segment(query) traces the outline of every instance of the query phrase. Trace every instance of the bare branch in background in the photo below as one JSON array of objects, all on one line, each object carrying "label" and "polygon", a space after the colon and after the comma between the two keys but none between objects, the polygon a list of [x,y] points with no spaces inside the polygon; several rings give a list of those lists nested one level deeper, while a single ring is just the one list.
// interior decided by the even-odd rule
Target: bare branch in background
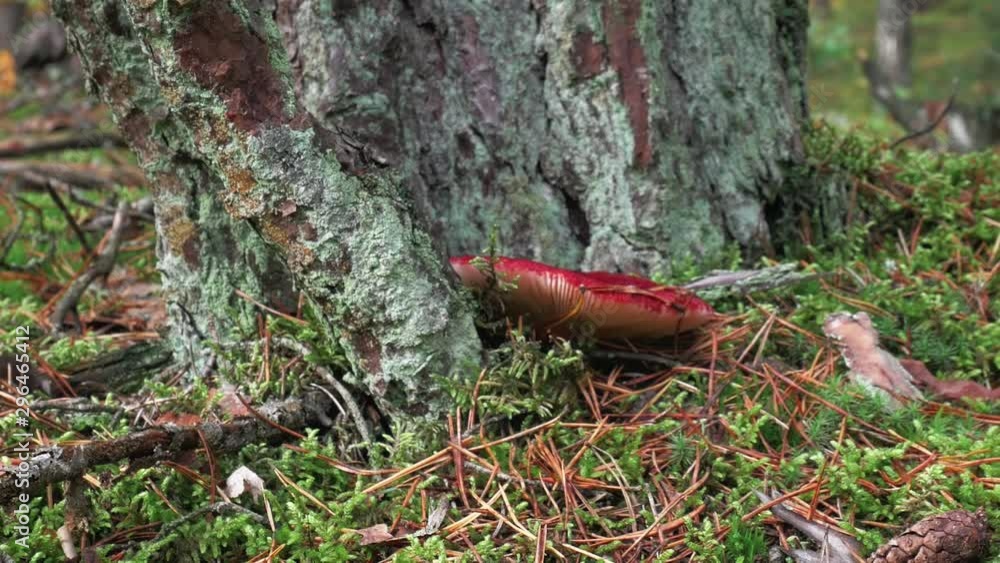
[{"label": "bare branch in background", "polygon": [[965,107],[955,103],[957,88],[946,103],[938,100],[912,100],[901,97],[897,91],[911,87],[911,51],[913,40],[911,18],[915,12],[929,7],[930,0],[879,0],[874,41],[874,59],[862,61],[862,69],[868,81],[872,97],[888,111],[892,119],[907,131],[907,135],[891,145],[892,149],[904,142],[921,139],[921,148],[943,150],[933,138],[925,136],[939,129],[947,133],[949,140],[947,150],[962,152],[974,151],[990,146],[1000,138],[1000,107]]},{"label": "bare branch in background", "polygon": [[120,185],[144,185],[145,178],[141,170],[132,166],[119,166],[111,167],[67,164],[27,160],[0,160],[0,176],[14,176],[28,184],[44,188],[52,178],[80,188],[110,188]]},{"label": "bare branch in background", "polygon": [[88,255],[93,254],[93,251],[86,239],[86,237],[76,220],[59,195],[53,186],[51,182],[46,184],[46,188],[51,198],[64,216],[77,237],[81,245]]},{"label": "bare branch in background", "polygon": [[117,133],[109,132],[91,132],[71,131],[67,132],[40,136],[9,138],[0,143],[0,158],[18,157],[72,149],[82,149],[116,147],[121,147],[125,146],[124,140]]},{"label": "bare branch in background", "polygon": [[[19,209],[14,208],[15,222],[11,231],[6,234],[0,244],[0,270],[19,272],[25,272],[30,271],[52,260],[56,246],[55,238],[48,237],[49,248],[44,256],[38,256],[22,264],[9,264],[7,259],[14,245],[20,236],[24,225],[24,216]],[[17,201],[35,212],[40,231],[42,230],[43,216],[41,209],[17,196]]]},{"label": "bare branch in background", "polygon": [[957,91],[957,80],[956,85],[944,108],[938,114],[931,123],[924,127],[906,135],[892,143],[889,147],[890,151],[903,143],[931,133],[938,128],[941,123],[953,107]]},{"label": "bare branch in background", "polygon": [[129,206],[128,202],[120,202],[107,242],[104,247],[87,270],[74,281],[54,308],[49,320],[54,332],[61,332],[63,320],[70,311],[75,311],[79,300],[91,283],[99,277],[109,275],[112,269],[122,241],[124,229],[128,222],[127,217]]}]

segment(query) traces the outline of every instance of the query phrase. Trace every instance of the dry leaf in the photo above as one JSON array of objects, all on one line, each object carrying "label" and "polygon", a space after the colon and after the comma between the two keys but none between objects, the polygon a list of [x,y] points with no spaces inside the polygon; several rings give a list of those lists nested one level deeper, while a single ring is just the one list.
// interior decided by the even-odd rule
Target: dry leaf
[{"label": "dry leaf", "polygon": [[854,314],[840,312],[828,316],[823,327],[824,333],[839,346],[844,360],[850,371],[851,378],[863,386],[873,394],[885,396],[889,401],[889,407],[894,408],[899,406],[901,400],[922,399],[923,395],[914,385],[912,376],[894,356],[878,346],[879,336],[867,314],[862,312]]},{"label": "dry leaf", "polygon": [[238,390],[236,386],[230,383],[224,382],[220,387],[222,394],[218,404],[224,413],[234,417],[241,417],[251,415],[250,411],[240,399],[238,395]]},{"label": "dry leaf", "polygon": [[939,380],[930,372],[922,361],[910,359],[899,359],[900,363],[913,377],[916,382],[938,398],[951,401],[960,401],[967,398],[989,400],[1000,400],[1000,389],[990,389],[976,382],[965,380]]},{"label": "dry leaf", "polygon": [[245,492],[249,492],[255,503],[264,491],[264,482],[257,474],[245,466],[240,466],[227,478],[225,487],[226,495],[232,498],[237,498]]},{"label": "dry leaf", "polygon": [[972,562],[984,559],[989,549],[990,531],[984,508],[979,508],[975,513],[963,510],[957,510],[925,518],[904,531],[876,550],[868,559],[868,563],[951,563]]},{"label": "dry leaf", "polygon": [[364,529],[355,530],[355,532],[361,535],[360,545],[370,545],[388,542],[397,539],[390,533],[387,524],[378,524]]},{"label": "dry leaf", "polygon": [[180,413],[168,412],[163,414],[162,414],[155,420],[155,424],[160,425],[175,424],[173,425],[184,427],[191,427],[196,426],[202,422],[202,418],[197,415],[188,413]]},{"label": "dry leaf", "polygon": [[437,532],[443,523],[451,504],[449,497],[442,497],[434,511],[428,517],[427,525],[423,528],[412,533],[411,536],[420,537],[431,535]]},{"label": "dry leaf", "polygon": [[282,217],[287,217],[295,213],[297,209],[297,206],[294,201],[290,200],[286,200],[279,206],[279,211]]},{"label": "dry leaf", "polygon": [[0,95],[9,94],[14,92],[16,88],[17,80],[16,62],[12,53],[8,50],[0,50]]}]

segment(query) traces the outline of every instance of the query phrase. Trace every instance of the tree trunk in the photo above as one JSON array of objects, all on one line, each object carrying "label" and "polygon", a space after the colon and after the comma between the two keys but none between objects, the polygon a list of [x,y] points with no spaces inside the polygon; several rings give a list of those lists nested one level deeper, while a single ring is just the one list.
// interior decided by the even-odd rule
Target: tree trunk
[{"label": "tree trunk", "polygon": [[347,351],[360,383],[390,414],[433,411],[445,403],[428,375],[455,373],[478,358],[479,344],[470,316],[451,287],[442,254],[433,252],[431,239],[450,254],[479,252],[496,226],[506,253],[572,266],[624,271],[666,271],[679,259],[715,260],[734,244],[751,254],[771,250],[775,224],[819,205],[826,193],[794,191],[783,175],[802,161],[801,127],[807,117],[804,69],[808,1],[732,2],[725,0],[511,0],[500,2],[405,0],[252,0],[164,2],[145,0],[54,0],[54,4],[101,97],[106,101],[150,177],[156,203],[159,263],[168,292],[175,350],[196,361],[203,340],[230,341],[252,324],[255,311],[233,293],[238,288],[271,307],[292,311],[302,290]]},{"label": "tree trunk", "polygon": [[912,17],[918,6],[918,0],[879,0],[875,34],[875,64],[887,81],[895,87],[910,87],[912,83],[911,69],[912,35]]},{"label": "tree trunk", "polygon": [[4,50],[10,51],[14,45],[15,36],[20,28],[24,15],[26,6],[24,2],[0,2],[0,51]]},{"label": "tree trunk", "polygon": [[472,373],[467,364],[478,364],[480,346],[470,315],[451,286],[443,260],[432,249],[430,238],[414,224],[406,201],[391,176],[366,165],[364,154],[341,142],[339,136],[315,125],[296,101],[275,20],[255,1],[187,3],[108,0],[61,0],[53,3],[98,92],[111,109],[121,130],[147,171],[155,198],[159,265],[167,292],[176,351],[196,363],[203,343],[235,340],[242,329],[253,327],[254,311],[234,293],[239,289],[274,308],[295,311],[300,289],[347,352],[361,384],[390,415],[434,413],[445,404],[430,376],[434,374]]},{"label": "tree trunk", "polygon": [[802,159],[800,127],[806,116],[804,77],[807,1],[733,2],[726,0],[589,0],[478,2],[415,0],[341,1],[277,0],[277,13],[303,104],[323,125],[348,129],[360,142],[400,171],[436,237],[451,254],[479,253],[495,225],[506,253],[574,267],[646,272],[669,269],[672,262],[684,257],[712,261],[732,242],[753,253],[769,250],[772,240],[768,220],[785,210],[782,189],[783,168]]}]

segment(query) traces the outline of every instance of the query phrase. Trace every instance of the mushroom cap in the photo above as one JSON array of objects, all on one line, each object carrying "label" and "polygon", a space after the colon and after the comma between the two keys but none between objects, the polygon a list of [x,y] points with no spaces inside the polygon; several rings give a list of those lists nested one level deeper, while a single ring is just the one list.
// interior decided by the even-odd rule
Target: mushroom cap
[{"label": "mushroom cap", "polygon": [[[562,335],[567,335],[572,327],[575,332],[589,332],[597,338],[613,338],[652,339],[684,332],[703,325],[715,317],[715,312],[708,304],[690,292],[680,288],[663,286],[645,278],[607,272],[581,272],[563,269],[524,259],[501,257],[495,259],[493,269],[501,281],[515,283],[516,289],[499,293],[510,317],[524,316],[539,329]],[[458,256],[449,261],[467,288],[485,289],[490,283],[489,272],[484,272],[472,264],[473,256]]]}]

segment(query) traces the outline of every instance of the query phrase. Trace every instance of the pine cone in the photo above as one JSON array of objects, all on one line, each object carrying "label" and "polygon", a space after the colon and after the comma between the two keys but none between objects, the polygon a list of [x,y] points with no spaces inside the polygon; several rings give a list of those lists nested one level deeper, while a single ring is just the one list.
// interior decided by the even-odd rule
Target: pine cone
[{"label": "pine cone", "polygon": [[868,559],[867,563],[972,563],[985,557],[989,548],[990,532],[984,509],[981,508],[974,513],[963,510],[956,510],[924,518],[889,541],[874,552]]}]

